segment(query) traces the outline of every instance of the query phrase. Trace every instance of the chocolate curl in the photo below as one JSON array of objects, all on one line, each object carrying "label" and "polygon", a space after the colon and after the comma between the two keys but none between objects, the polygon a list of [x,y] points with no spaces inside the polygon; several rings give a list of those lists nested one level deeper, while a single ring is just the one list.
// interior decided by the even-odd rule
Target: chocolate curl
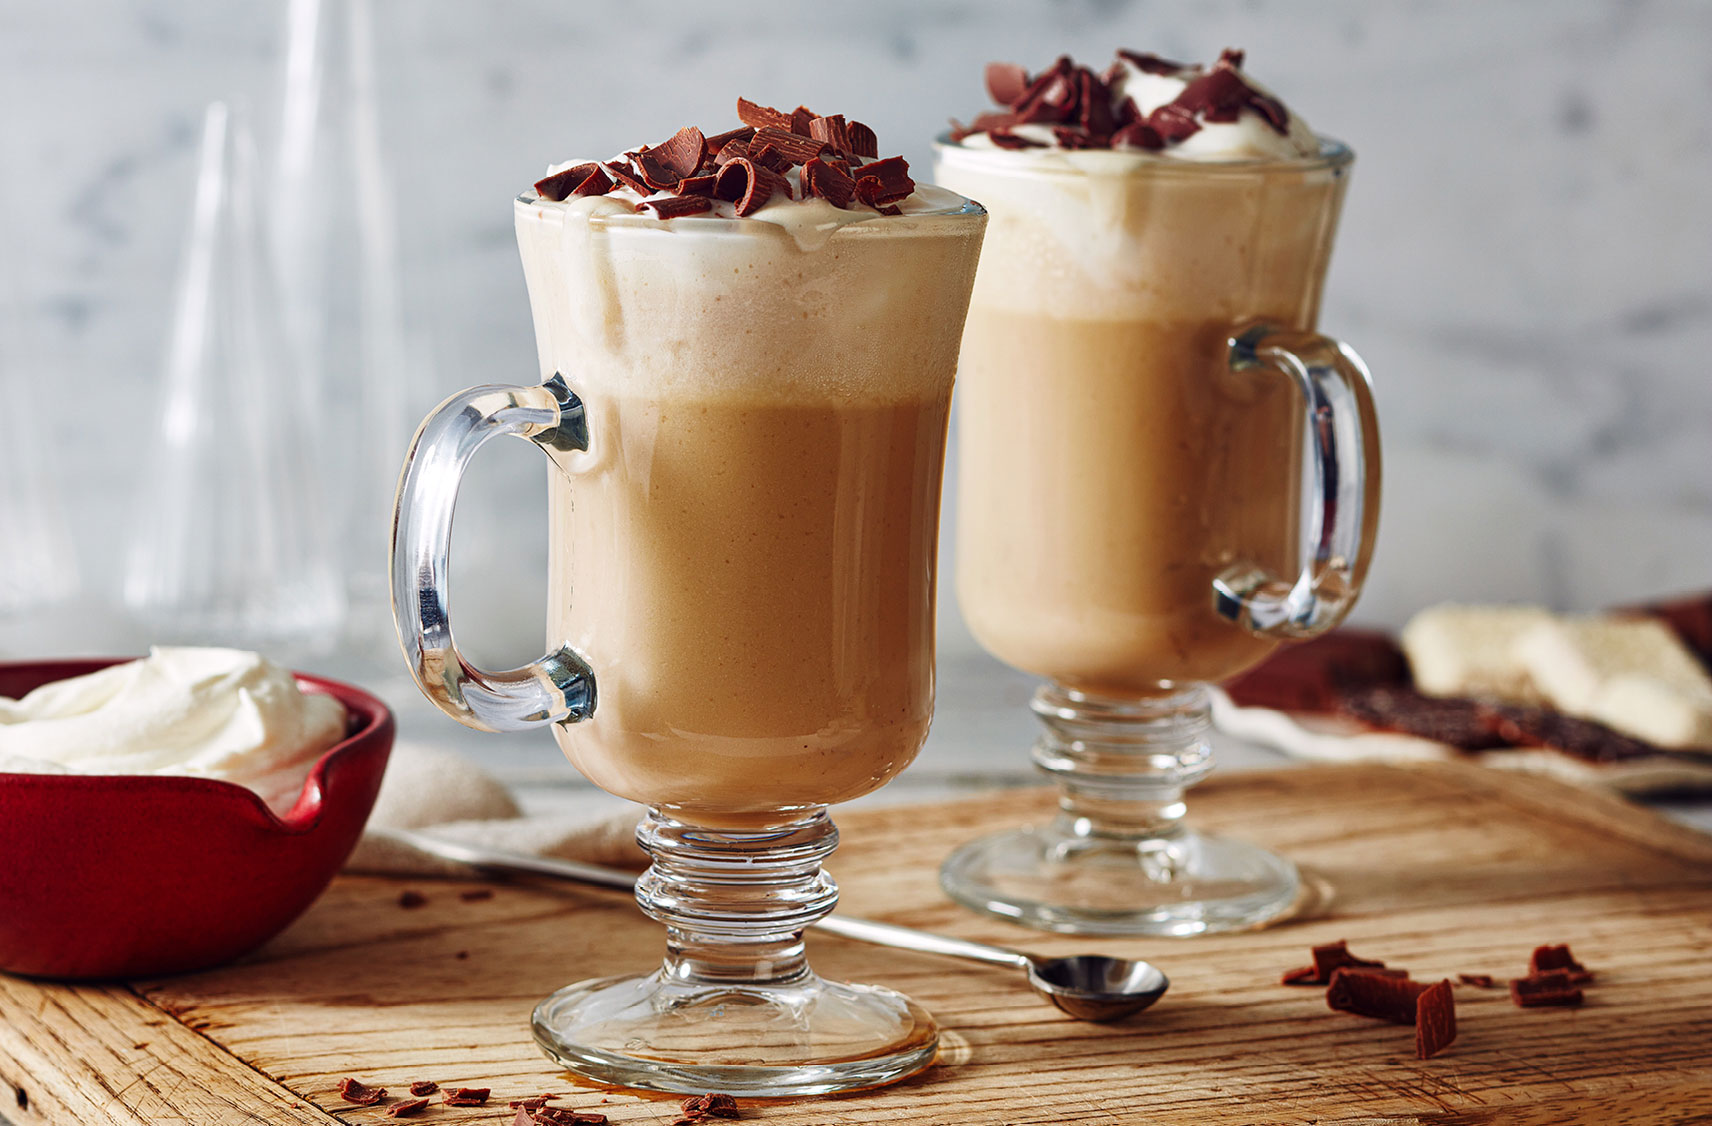
[{"label": "chocolate curl", "polygon": [[638,152],[636,161],[646,181],[657,190],[671,188],[684,178],[694,174],[701,166],[707,155],[706,139],[698,128],[690,126],[679,130],[674,136],[658,146]]},{"label": "chocolate curl", "polygon": [[1551,970],[1526,978],[1514,979],[1509,982],[1509,992],[1512,1000],[1518,1007],[1579,1006],[1584,1000],[1583,991],[1574,984],[1567,970]]},{"label": "chocolate curl", "polygon": [[789,131],[805,137],[810,136],[811,123],[818,115],[800,104],[791,115],[792,123]]},{"label": "chocolate curl", "polygon": [[724,149],[726,145],[734,141],[745,141],[754,136],[756,129],[751,126],[740,126],[742,127],[704,138],[707,151],[710,155],[717,155]]},{"label": "chocolate curl", "polygon": [[828,147],[825,141],[814,139],[810,136],[780,131],[769,127],[759,129],[750,145],[751,149],[763,144],[774,148],[792,165],[804,164],[821,156]]},{"label": "chocolate curl", "polygon": [[[606,180],[597,163],[589,162],[561,170],[535,182],[534,187],[541,198],[556,202],[562,201],[573,194],[602,194],[610,188],[610,181]],[[606,184],[597,190],[583,191],[582,186],[592,183],[594,176],[600,176]]]},{"label": "chocolate curl", "polygon": [[412,1096],[425,1096],[433,1094],[439,1090],[438,1084],[433,1081],[419,1081],[410,1083],[409,1090]]},{"label": "chocolate curl", "polygon": [[996,148],[1011,150],[1017,150],[1029,148],[1040,148],[1047,147],[1044,142],[1035,140],[1016,134],[1009,129],[993,129],[986,132]]},{"label": "chocolate curl", "polygon": [[702,196],[713,197],[717,176],[713,174],[705,174],[685,178],[678,183],[676,190],[680,196]]},{"label": "chocolate curl", "polygon": [[340,1080],[338,1089],[341,1097],[346,1101],[359,1106],[374,1106],[386,1097],[388,1091],[383,1087],[372,1087],[353,1078],[345,1078]]},{"label": "chocolate curl", "polygon": [[688,1097],[681,1102],[681,1109],[685,1115],[694,1118],[708,1117],[726,1119],[735,1119],[741,1116],[735,1100],[731,1095],[720,1093],[709,1093],[703,1095]]},{"label": "chocolate curl", "polygon": [[1156,108],[1147,120],[1147,124],[1167,143],[1180,141],[1199,132],[1201,127],[1192,114],[1174,102]]},{"label": "chocolate curl", "polygon": [[1120,49],[1116,54],[1145,73],[1157,75],[1175,75],[1188,68],[1185,64],[1172,61],[1150,53],[1141,53]]},{"label": "chocolate curl", "polygon": [[851,155],[870,159],[878,157],[877,134],[865,124],[857,121],[851,121],[848,125]]},{"label": "chocolate curl", "polygon": [[761,207],[776,193],[783,194],[787,199],[791,197],[790,183],[781,175],[743,156],[728,162],[721,170],[716,180],[715,193],[718,198],[735,202],[737,216],[746,217]]},{"label": "chocolate curl", "polygon": [[802,178],[805,194],[822,197],[841,209],[848,206],[855,193],[855,181],[851,175],[836,165],[822,161],[813,161],[804,166]]},{"label": "chocolate curl", "polygon": [[1070,80],[1074,67],[1068,56],[1060,56],[1051,67],[1037,75],[1023,94],[1011,107],[1021,122],[1064,123],[1076,101],[1077,90]]},{"label": "chocolate curl", "polygon": [[1030,85],[1028,72],[1022,65],[1012,63],[994,62],[986,65],[984,77],[987,91],[994,102],[1001,105],[1009,106],[1021,100]]},{"label": "chocolate curl", "polygon": [[445,1092],[443,1096],[443,1105],[455,1107],[471,1107],[485,1105],[490,1095],[491,1088],[475,1088],[459,1087]]},{"label": "chocolate curl", "polygon": [[1080,72],[1080,96],[1079,121],[1084,130],[1102,144],[1117,128],[1111,105],[1111,94],[1106,84],[1096,77],[1091,70],[1084,68]]},{"label": "chocolate curl", "polygon": [[1530,958],[1530,977],[1537,977],[1553,971],[1562,971],[1566,973],[1570,982],[1577,985],[1591,982],[1594,975],[1577,961],[1567,945],[1541,945],[1533,951]]},{"label": "chocolate curl", "polygon": [[757,104],[740,97],[737,103],[737,116],[743,124],[757,128],[770,127],[789,132],[793,130],[794,116],[775,109]]},{"label": "chocolate curl", "polygon": [[[915,183],[908,173],[908,162],[900,156],[871,162],[860,167],[854,174],[857,181],[857,196],[864,202],[876,207],[899,202],[915,191]],[[864,194],[863,181],[876,180],[876,187],[867,190],[869,194]]]},{"label": "chocolate curl", "polygon": [[1428,986],[1402,978],[1350,968],[1339,968],[1333,972],[1326,997],[1329,1008],[1405,1025],[1414,1025],[1417,1019],[1417,999]]},{"label": "chocolate curl", "polygon": [[602,166],[605,171],[618,183],[643,196],[651,195],[654,189],[647,185],[628,162],[613,161]]},{"label": "chocolate curl", "polygon": [[697,195],[680,195],[662,198],[646,200],[639,206],[639,210],[652,210],[657,218],[664,220],[690,215],[705,213],[712,210],[713,201],[705,196]]},{"label": "chocolate curl", "polygon": [[1416,1001],[1416,1047],[1418,1059],[1428,1059],[1453,1043],[1457,1034],[1452,986],[1448,980],[1443,980],[1425,988]]},{"label": "chocolate curl", "polygon": [[751,142],[747,158],[756,164],[781,174],[787,173],[793,164],[777,147],[769,143],[761,143]]},{"label": "chocolate curl", "polygon": [[753,131],[751,131],[751,138],[736,138],[723,145],[714,159],[715,168],[722,167],[734,159],[747,157],[751,155]]},{"label": "chocolate curl", "polygon": [[842,114],[815,118],[809,125],[809,137],[822,142],[833,151],[840,154],[850,154],[850,132]]},{"label": "chocolate curl", "polygon": [[388,1107],[385,1112],[388,1117],[413,1117],[423,1112],[429,1105],[429,1099],[422,1097],[398,1102]]}]

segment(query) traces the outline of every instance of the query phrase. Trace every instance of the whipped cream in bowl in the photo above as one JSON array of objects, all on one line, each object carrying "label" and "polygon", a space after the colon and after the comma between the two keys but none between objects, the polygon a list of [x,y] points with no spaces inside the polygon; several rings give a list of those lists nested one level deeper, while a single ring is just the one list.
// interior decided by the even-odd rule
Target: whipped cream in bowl
[{"label": "whipped cream in bowl", "polygon": [[272,937],[308,908],[349,856],[373,807],[392,744],[395,722],[384,702],[351,685],[290,672],[248,653],[216,649],[159,649],[143,660],[66,660],[0,663],[0,904],[0,972],[65,979],[120,978],[190,971],[228,962]]}]

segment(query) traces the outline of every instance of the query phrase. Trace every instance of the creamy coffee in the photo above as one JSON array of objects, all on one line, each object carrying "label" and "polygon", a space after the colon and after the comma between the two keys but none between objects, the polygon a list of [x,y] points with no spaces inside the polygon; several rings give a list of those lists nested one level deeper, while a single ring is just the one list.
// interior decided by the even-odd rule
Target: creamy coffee
[{"label": "creamy coffee", "polygon": [[1277,375],[1231,372],[1228,342],[1234,328],[1253,321],[1312,329],[1345,181],[1337,161],[1298,159],[1223,165],[1178,163],[1140,153],[944,145],[937,177],[942,184],[984,202],[992,216],[968,321],[961,363],[957,583],[960,605],[978,641],[1008,663],[1076,690],[1122,696],[1157,693],[1168,684],[1225,679],[1260,661],[1278,642],[1252,635],[1214,614],[1212,580],[1235,563],[1254,563],[1286,576],[1297,573],[1302,411],[1300,393]]},{"label": "creamy coffee", "polygon": [[958,343],[982,227],[978,211],[941,193],[938,208],[825,228],[709,217],[661,223],[620,213],[609,200],[519,201],[515,212],[544,376],[561,373],[587,407],[589,450],[562,454],[551,477],[550,643],[573,645],[597,670],[599,702],[591,719],[554,729],[570,761],[601,788],[704,823],[737,824],[852,798],[882,785],[914,757],[927,733],[933,701],[933,578],[945,429]]}]

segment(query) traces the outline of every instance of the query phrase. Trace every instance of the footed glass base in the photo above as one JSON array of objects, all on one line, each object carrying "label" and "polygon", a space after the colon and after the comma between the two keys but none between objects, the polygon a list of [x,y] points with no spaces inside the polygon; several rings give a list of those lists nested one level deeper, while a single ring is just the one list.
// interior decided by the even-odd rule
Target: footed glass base
[{"label": "footed glass base", "polygon": [[941,867],[941,883],[947,894],[964,905],[1043,930],[1082,934],[1183,936],[1251,928],[1277,918],[1295,903],[1302,884],[1292,863],[1253,845],[1180,829],[1167,836],[1133,838],[1081,835],[1061,818],[1050,825],[1012,830],[978,839],[956,850]]},{"label": "footed glass base", "polygon": [[795,981],[762,986],[673,980],[664,969],[646,977],[618,977],[585,981],[560,990],[536,1007],[532,1024],[536,1041],[551,1058],[580,1075],[623,1086],[682,1093],[720,1092],[751,1097],[806,1096],[876,1086],[902,1079],[931,1065],[937,1052],[937,1029],[930,1015],[901,994],[878,987],[827,982],[810,972]]}]

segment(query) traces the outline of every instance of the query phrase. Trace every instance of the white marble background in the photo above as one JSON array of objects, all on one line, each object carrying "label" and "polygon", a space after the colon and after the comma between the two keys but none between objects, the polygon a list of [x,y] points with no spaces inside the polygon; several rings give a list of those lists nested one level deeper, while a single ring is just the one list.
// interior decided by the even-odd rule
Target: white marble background
[{"label": "white marble background", "polygon": [[[1060,50],[1103,62],[1116,44],[1204,60],[1226,45],[1248,47],[1250,68],[1320,129],[1349,141],[1360,154],[1321,325],[1356,344],[1376,373],[1388,473],[1379,552],[1359,619],[1392,624],[1441,599],[1527,599],[1580,609],[1712,584],[1712,4],[1603,0],[1511,0],[1501,3],[1233,0],[879,0],[839,5],[641,0],[618,6],[547,0],[377,0],[381,125],[392,169],[420,409],[471,382],[532,380],[535,360],[508,201],[550,161],[660,139],[686,121],[720,122],[736,96],[847,111],[921,166],[943,119],[982,107],[981,64],[999,57],[1041,66]],[[52,465],[75,535],[85,596],[0,650],[107,651],[137,642],[112,609],[119,535],[153,416],[177,262],[187,225],[199,115],[211,97],[247,97],[265,126],[280,88],[283,0],[0,0],[0,273],[21,295],[13,348],[57,404],[45,426]],[[512,498],[483,514],[466,505],[459,576],[463,639],[492,663],[523,661],[537,650],[545,553],[538,457],[522,446],[486,459],[465,495]],[[1025,690],[978,657],[950,598],[944,599],[942,703],[952,709],[999,697],[1016,708]],[[960,730],[960,744],[986,732],[984,702]],[[1004,731],[1027,733],[1020,708]]]}]

